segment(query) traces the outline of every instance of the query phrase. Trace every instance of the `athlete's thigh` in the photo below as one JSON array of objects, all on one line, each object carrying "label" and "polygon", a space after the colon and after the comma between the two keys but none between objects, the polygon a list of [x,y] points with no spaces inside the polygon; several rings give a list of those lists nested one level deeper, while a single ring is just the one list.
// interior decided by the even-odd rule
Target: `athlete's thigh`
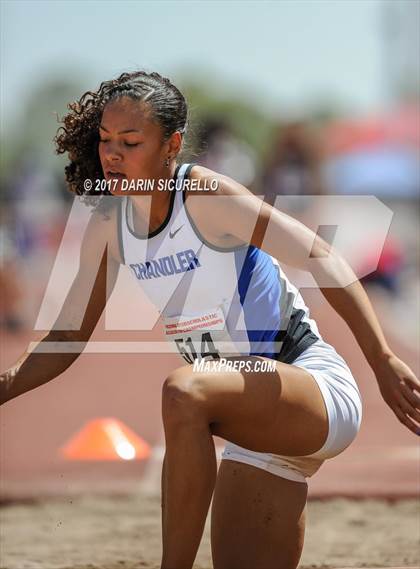
[{"label": "athlete's thigh", "polygon": [[211,538],[214,569],[295,569],[298,565],[303,546],[304,538],[307,491],[307,484],[284,479],[252,466],[229,460],[223,460],[220,466],[213,498],[211,517]]},{"label": "athlete's thigh", "polygon": [[[255,367],[251,365],[251,371],[222,371],[193,371],[193,381],[199,393],[204,395],[207,416],[211,425],[212,433],[243,447],[259,452],[266,452],[283,455],[300,456],[314,453],[322,447],[328,435],[328,415],[322,395],[314,378],[302,368],[258,356],[235,356],[225,359],[249,361],[252,365],[257,360],[266,360],[271,363],[275,362],[275,371],[253,371]],[[185,365],[185,372],[191,373]]]}]

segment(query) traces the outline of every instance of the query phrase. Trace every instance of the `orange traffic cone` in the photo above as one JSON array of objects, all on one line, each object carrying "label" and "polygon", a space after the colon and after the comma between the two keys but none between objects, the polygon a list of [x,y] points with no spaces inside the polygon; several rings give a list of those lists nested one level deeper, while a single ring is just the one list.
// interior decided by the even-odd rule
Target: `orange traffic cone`
[{"label": "orange traffic cone", "polygon": [[114,418],[100,418],[90,421],[63,446],[60,450],[61,455],[70,460],[140,460],[149,457],[151,451],[149,445],[140,437],[120,421]]}]

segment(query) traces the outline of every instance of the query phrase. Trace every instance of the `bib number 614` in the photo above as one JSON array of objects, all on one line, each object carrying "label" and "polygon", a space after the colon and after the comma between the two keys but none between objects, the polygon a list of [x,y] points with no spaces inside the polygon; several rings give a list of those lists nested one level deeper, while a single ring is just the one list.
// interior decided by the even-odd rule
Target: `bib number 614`
[{"label": "bib number 614", "polygon": [[[180,354],[186,362],[191,364],[199,357],[196,351],[191,337],[187,337],[186,339],[182,338],[175,339],[176,346]],[[201,357],[211,356],[215,359],[220,359],[219,351],[216,348],[210,332],[201,333],[201,340],[200,353]]]}]

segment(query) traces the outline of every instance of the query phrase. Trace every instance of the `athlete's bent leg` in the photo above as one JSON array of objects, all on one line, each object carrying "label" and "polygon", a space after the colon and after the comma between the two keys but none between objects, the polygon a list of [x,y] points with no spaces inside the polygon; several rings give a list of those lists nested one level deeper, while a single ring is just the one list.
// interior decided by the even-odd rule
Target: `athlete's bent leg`
[{"label": "athlete's bent leg", "polygon": [[194,393],[168,380],[164,384],[162,403],[162,411],[165,433],[166,450],[162,475],[162,528],[163,548],[161,569],[191,569],[200,543],[216,479],[217,465],[214,444],[207,417]]},{"label": "athlete's bent leg", "polygon": [[220,466],[212,505],[211,528],[211,540],[214,569],[295,569],[298,565],[303,547],[305,524],[307,484],[285,479],[249,465],[229,460],[223,460]]},{"label": "athlete's bent leg", "polygon": [[[328,432],[328,418],[324,402],[317,383],[304,369],[276,361],[276,372],[193,372],[192,366],[183,366],[171,374],[164,384],[162,408],[166,442],[163,547],[162,569],[191,569],[198,548],[215,483],[216,471],[216,461],[212,433],[241,446],[259,452],[268,452],[283,455],[300,456],[316,452],[325,442]],[[230,358],[254,362],[257,358],[249,356],[243,357]]]}]

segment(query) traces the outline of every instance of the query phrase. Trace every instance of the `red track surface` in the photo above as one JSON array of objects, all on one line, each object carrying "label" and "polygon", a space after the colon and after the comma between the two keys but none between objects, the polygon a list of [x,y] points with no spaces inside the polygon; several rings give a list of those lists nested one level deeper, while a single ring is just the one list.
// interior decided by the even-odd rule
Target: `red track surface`
[{"label": "red track surface", "polygon": [[[84,354],[58,379],[7,404],[1,411],[1,474],[3,494],[32,494],[38,492],[73,492],[82,486],[97,489],[102,486],[119,488],[127,480],[140,479],[145,465],[137,462],[110,463],[69,463],[59,457],[58,450],[86,421],[95,417],[112,416],[123,421],[152,445],[161,444],[160,392],[162,382],[170,371],[181,362],[173,355],[131,354]],[[314,291],[304,294],[324,338],[335,346],[349,364],[359,385],[363,397],[364,413],[361,430],[355,442],[339,456],[326,462],[309,482],[310,494],[315,497],[338,495],[359,497],[370,496],[402,497],[415,495],[419,488],[419,447],[417,437],[401,425],[381,397],[374,377],[352,335],[345,324],[320,297],[320,293]],[[2,369],[13,363],[36,335],[27,334],[20,336],[3,336],[1,362]],[[418,360],[416,354],[388,335],[391,346],[418,374]]]}]

